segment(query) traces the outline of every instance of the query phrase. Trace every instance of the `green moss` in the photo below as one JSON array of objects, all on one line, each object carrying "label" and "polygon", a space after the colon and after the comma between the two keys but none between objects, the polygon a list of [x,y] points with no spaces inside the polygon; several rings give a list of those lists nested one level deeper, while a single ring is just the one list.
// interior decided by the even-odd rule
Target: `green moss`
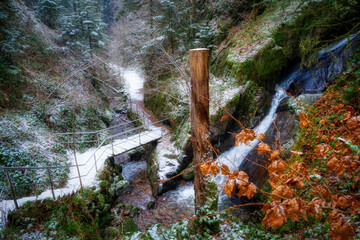
[{"label": "green moss", "polygon": [[128,119],[134,121],[134,120],[138,120],[133,123],[136,125],[134,126],[138,127],[142,125],[142,122],[139,120],[136,119],[139,119],[139,115],[131,110],[132,109],[128,109],[127,114]]},{"label": "green moss", "polygon": [[152,190],[152,191],[155,196],[158,192],[158,187],[157,183],[159,179],[158,178],[157,174],[158,170],[158,162],[156,152],[156,150],[153,150],[150,155],[147,161],[147,173]]},{"label": "green moss", "polygon": [[120,228],[120,232],[123,234],[131,232],[136,232],[140,230],[138,228],[134,221],[130,218],[126,218],[122,224],[121,224]]},{"label": "green moss", "polygon": [[194,169],[188,170],[193,167],[193,163],[191,163],[188,168],[183,171],[187,173],[184,173],[182,176],[182,178],[186,181],[192,181],[194,178]]}]

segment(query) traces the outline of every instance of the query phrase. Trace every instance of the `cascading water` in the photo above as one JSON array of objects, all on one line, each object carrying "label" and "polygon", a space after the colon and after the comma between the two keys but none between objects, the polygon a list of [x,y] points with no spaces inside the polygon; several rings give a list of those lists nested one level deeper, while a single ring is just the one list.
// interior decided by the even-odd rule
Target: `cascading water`
[{"label": "cascading water", "polygon": [[[296,65],[289,75],[283,78],[275,89],[275,93],[269,111],[263,120],[253,130],[257,132],[258,134],[266,132],[276,117],[276,111],[281,101],[288,96],[284,91],[289,89],[290,85],[295,82],[302,88],[303,92],[314,92],[318,93],[323,91],[326,87],[326,81],[332,76],[341,73],[347,58],[349,51],[356,42],[359,41],[360,36],[359,31],[348,38],[339,41],[330,46],[323,49],[317,53],[320,66],[312,67],[310,69],[299,71],[300,64]],[[238,146],[232,148],[220,156],[217,160],[219,162],[227,165],[231,171],[237,170],[244,159],[255,146],[260,142],[256,139],[251,141],[249,145],[241,144]],[[224,176],[221,175],[216,178],[219,188],[224,181]],[[219,198],[219,203],[221,208],[223,201],[228,198],[223,192]]]},{"label": "cascading water", "polygon": [[[343,67],[348,51],[347,45],[351,48],[352,43],[355,39],[359,39],[359,33],[352,35],[349,39],[345,39],[338,42],[329,47],[324,49],[318,53],[319,62],[321,63],[321,67],[315,68],[299,72],[299,64],[297,64],[287,76],[283,78],[275,89],[275,93],[267,116],[253,129],[259,133],[265,133],[272,123],[275,118],[277,109],[282,100],[288,96],[282,89],[288,89],[294,81],[302,88],[303,92],[322,92],[327,85],[323,83],[331,76],[340,73]],[[150,225],[157,213],[162,216],[163,209],[170,218],[168,222],[171,223],[177,217],[181,218],[182,213],[190,217],[194,210],[194,195],[193,184],[189,182],[184,185],[178,186],[176,190],[172,190],[157,198],[157,210],[153,211],[146,211],[142,212],[143,220],[147,219]],[[241,145],[233,148],[226,152],[217,160],[229,166],[232,171],[238,168],[243,160],[258,143],[258,140],[251,141],[251,146]],[[145,165],[140,166],[138,162],[135,162],[124,166],[124,172],[129,172],[123,176],[128,179],[133,178],[144,169]],[[227,198],[225,194],[220,195],[219,207],[222,208],[224,204],[223,203]],[[219,175],[217,179],[219,187],[224,178]],[[142,200],[147,199],[146,194],[138,194]],[[139,165],[135,170],[131,164],[135,164]],[[142,208],[145,208],[147,201],[144,201]],[[144,182],[140,182],[140,186],[144,186]],[[151,189],[147,194],[151,197]],[[128,74],[125,78],[132,79]],[[137,90],[131,91],[140,94]],[[140,202],[137,197],[135,202]],[[336,62],[334,57],[336,55]]]}]

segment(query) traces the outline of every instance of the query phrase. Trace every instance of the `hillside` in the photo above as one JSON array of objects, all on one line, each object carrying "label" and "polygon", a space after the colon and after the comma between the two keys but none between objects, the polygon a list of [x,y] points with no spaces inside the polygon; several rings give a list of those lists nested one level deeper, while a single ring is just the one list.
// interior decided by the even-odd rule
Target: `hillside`
[{"label": "hillside", "polygon": [[[0,165],[7,167],[18,167],[53,166],[69,164],[67,157],[67,151],[71,150],[71,138],[58,135],[63,132],[97,130],[108,126],[113,116],[108,106],[108,99],[106,95],[109,91],[106,85],[100,79],[107,79],[108,83],[117,86],[114,78],[104,64],[95,58],[91,59],[85,56],[83,50],[71,48],[62,41],[62,36],[58,29],[52,29],[39,20],[37,13],[20,1],[2,1],[1,6],[2,23],[1,28],[1,51],[0,66],[1,70],[0,111],[1,116],[0,125]],[[25,176],[19,171],[13,171],[9,173],[14,182],[18,184],[41,183],[47,175],[46,171],[40,172],[31,170]],[[84,136],[76,139],[76,146],[79,150],[83,150],[93,145],[86,142],[95,139],[88,139]],[[54,172],[54,181],[60,181],[67,178],[68,170],[64,168]],[[8,187],[8,183],[3,171],[1,171],[0,188]],[[32,192],[27,186],[17,192],[19,197],[28,195]],[[45,186],[39,185],[37,190],[40,194]],[[6,189],[4,196],[11,194]],[[106,132],[102,137],[106,137]]]}]

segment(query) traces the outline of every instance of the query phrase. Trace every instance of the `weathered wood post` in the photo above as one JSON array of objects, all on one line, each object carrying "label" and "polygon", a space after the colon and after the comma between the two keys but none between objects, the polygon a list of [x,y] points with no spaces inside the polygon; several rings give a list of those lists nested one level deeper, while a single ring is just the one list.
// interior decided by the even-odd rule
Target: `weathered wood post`
[{"label": "weathered wood post", "polygon": [[51,176],[50,170],[48,167],[47,170],[49,181],[51,188],[52,195],[54,200],[56,199],[55,196],[54,192],[53,183]]},{"label": "weathered wood post", "polygon": [[194,170],[195,177],[194,180],[195,202],[195,212],[203,216],[205,213],[199,210],[211,199],[215,198],[215,203],[211,204],[211,207],[217,209],[217,198],[214,194],[214,192],[211,188],[216,188],[216,184],[213,183],[209,177],[203,175],[198,164],[210,160],[212,156],[212,153],[209,138],[209,50],[204,48],[199,48],[190,50],[190,64],[191,86],[191,126],[192,136],[193,156],[193,164],[196,166]]},{"label": "weathered wood post", "polygon": [[18,205],[15,194],[12,183],[11,179],[7,170],[8,169],[4,169],[5,173],[6,176],[9,183],[11,193],[16,209],[20,208],[18,206]]}]

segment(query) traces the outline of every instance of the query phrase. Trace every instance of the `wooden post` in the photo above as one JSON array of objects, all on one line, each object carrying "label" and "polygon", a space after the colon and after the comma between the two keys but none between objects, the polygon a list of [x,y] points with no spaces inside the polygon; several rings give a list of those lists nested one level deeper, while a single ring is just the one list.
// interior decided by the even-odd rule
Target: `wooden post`
[{"label": "wooden post", "polygon": [[55,196],[54,192],[53,183],[51,178],[51,174],[49,168],[47,168],[47,171],[48,175],[51,188],[52,194],[54,201],[56,199]]},{"label": "wooden post", "polygon": [[15,194],[12,183],[11,179],[7,170],[8,169],[3,170],[5,171],[5,174],[9,183],[11,193],[16,209],[20,208],[18,206],[18,205]]},{"label": "wooden post", "polygon": [[208,140],[209,138],[209,50],[202,48],[190,50],[190,65],[191,87],[191,129],[192,133],[193,159],[193,164],[196,166],[194,170],[195,177],[194,179],[195,201],[195,211],[199,212],[200,208],[205,205],[209,197],[208,190],[206,189],[207,183],[206,177],[201,172],[199,163],[208,161],[211,157],[211,147]]},{"label": "wooden post", "polygon": [[94,158],[95,168],[96,172],[98,172],[97,167],[96,153],[95,151],[94,153]]}]

